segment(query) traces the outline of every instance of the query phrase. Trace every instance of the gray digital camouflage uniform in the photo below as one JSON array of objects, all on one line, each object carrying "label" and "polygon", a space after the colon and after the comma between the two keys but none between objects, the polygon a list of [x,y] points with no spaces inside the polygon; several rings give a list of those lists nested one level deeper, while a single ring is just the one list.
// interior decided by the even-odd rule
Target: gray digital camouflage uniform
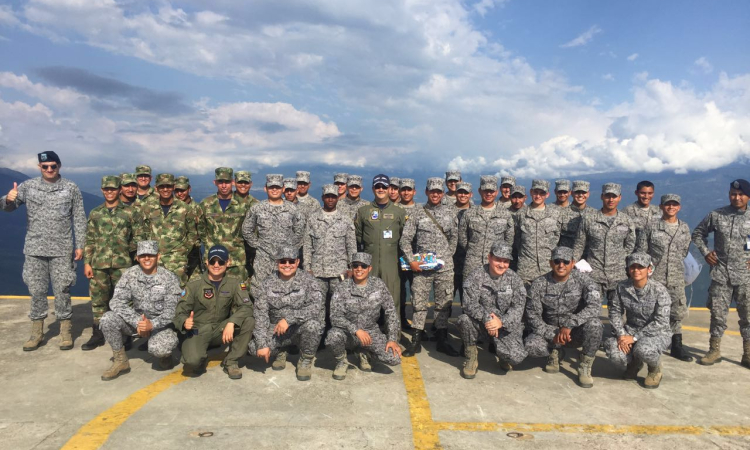
[{"label": "gray digital camouflage uniform", "polygon": [[[333,327],[329,330],[325,345],[331,346],[334,356],[344,355],[347,348],[352,349],[360,348],[368,351],[374,358],[387,365],[400,365],[400,357],[390,352],[386,352],[385,346],[388,341],[397,342],[400,336],[399,319],[391,294],[383,281],[376,277],[370,276],[365,286],[357,286],[352,279],[347,279],[336,288],[331,303],[331,322]],[[356,336],[356,332],[360,329],[365,331],[370,335],[372,342],[370,346],[364,347]],[[381,310],[384,311],[387,335],[382,333],[377,323]]]},{"label": "gray digital camouflage uniform", "polygon": [[[495,278],[490,275],[488,265],[476,269],[464,279],[464,293],[463,314],[458,317],[458,327],[461,333],[464,347],[475,346],[480,337],[486,342],[490,340],[495,343],[497,355],[500,359],[512,365],[520,364],[527,356],[523,341],[524,324],[522,318],[526,302],[526,290],[520,277],[510,269],[506,270],[502,276]],[[497,338],[490,338],[484,324],[490,320],[492,312],[503,322]]]},{"label": "gray digital camouflage uniform", "polygon": [[[428,203],[420,209],[416,209],[406,222],[399,244],[403,254],[408,255],[412,254],[412,250],[417,253],[433,252],[445,263],[444,267],[436,271],[425,271],[414,273],[411,288],[412,305],[414,310],[412,326],[418,330],[424,330],[428,309],[429,292],[434,288],[435,310],[435,326],[438,330],[447,328],[453,298],[454,288],[453,280],[454,272],[453,254],[456,250],[458,239],[458,220],[456,216],[454,207],[447,205],[440,205],[434,206]],[[442,231],[428,215],[428,211],[440,226]]]},{"label": "gray digital camouflage uniform", "polygon": [[471,272],[487,263],[487,257],[494,242],[501,241],[512,247],[514,241],[515,229],[513,218],[508,209],[496,205],[490,210],[486,210],[480,205],[473,206],[463,213],[459,222],[458,239],[458,248],[462,249],[465,253],[463,272],[463,278],[467,277]]},{"label": "gray digital camouflage uniform", "polygon": [[144,274],[140,266],[134,266],[125,271],[116,286],[110,305],[111,311],[106,312],[99,323],[106,340],[115,352],[123,348],[123,335],[137,335],[137,325],[143,315],[152,322],[153,329],[148,340],[148,352],[157,357],[169,357],[179,342],[172,323],[181,292],[180,281],[174,274],[160,265],[152,276]]},{"label": "gray digital camouflage uniform", "polygon": [[[672,334],[669,323],[670,307],[671,301],[667,289],[660,283],[649,279],[644,289],[636,289],[631,280],[626,280],[617,284],[608,312],[610,322],[614,330],[616,336],[630,335],[637,339],[631,350],[627,355],[618,348],[617,337],[606,338],[604,346],[608,356],[618,369],[624,370],[633,359],[644,362],[651,368],[658,367],[662,351],[666,350],[669,345]],[[626,314],[626,321],[623,325],[623,314]]]},{"label": "gray digital camouflage uniform", "polygon": [[565,346],[575,348],[582,347],[583,354],[590,356],[595,355],[601,343],[603,330],[603,326],[599,318],[601,307],[601,296],[598,285],[586,275],[574,269],[566,282],[557,282],[550,272],[538,278],[532,283],[526,307],[526,316],[531,332],[525,340],[525,349],[531,357],[544,357],[549,355],[549,349],[557,347],[552,341],[562,327],[570,328],[572,341]]},{"label": "gray digital camouflage uniform", "polygon": [[363,199],[361,197],[355,200],[350,199],[348,196],[344,196],[344,198],[340,200],[336,208],[349,217],[349,220],[353,221],[360,207],[367,206],[371,204],[371,202]]},{"label": "gray digital camouflage uniform", "polygon": [[518,268],[517,273],[528,285],[535,279],[549,271],[549,262],[552,252],[557,245],[560,239],[561,221],[560,208],[552,208],[547,205],[544,210],[532,209],[528,207],[517,215],[515,225],[515,233],[518,237],[518,253],[517,262]]},{"label": "gray digital camouflage uniform", "polygon": [[560,208],[561,220],[561,229],[559,245],[571,248],[574,247],[576,237],[584,216],[590,216],[595,214],[597,210],[587,205],[582,210],[572,204],[564,208]]},{"label": "gray digital camouflage uniform", "polygon": [[[25,262],[23,268],[23,281],[28,286],[31,299],[31,308],[29,317],[32,321],[46,319],[48,310],[47,294],[51,280],[55,301],[55,312],[57,320],[69,320],[73,316],[70,298],[70,287],[74,285],[76,280],[75,263],[72,257],[74,248],[83,250],[86,232],[86,217],[80,190],[73,182],[62,177],[53,183],[45,181],[40,177],[24,181],[17,186],[18,195],[13,202],[7,202],[5,195],[0,200],[0,207],[7,212],[12,212],[22,204],[26,204],[27,226],[24,247]],[[74,242],[73,231],[76,237]]]},{"label": "gray digital camouflage uniform", "polygon": [[651,204],[646,208],[643,208],[637,201],[623,208],[622,212],[630,217],[633,224],[635,226],[636,236],[650,224],[661,219],[663,213],[657,205]]},{"label": "gray digital camouflage uniform", "polygon": [[296,199],[297,200],[297,204],[304,216],[308,218],[316,211],[320,210],[321,208],[320,202],[309,194],[308,194],[303,197],[298,195]]}]

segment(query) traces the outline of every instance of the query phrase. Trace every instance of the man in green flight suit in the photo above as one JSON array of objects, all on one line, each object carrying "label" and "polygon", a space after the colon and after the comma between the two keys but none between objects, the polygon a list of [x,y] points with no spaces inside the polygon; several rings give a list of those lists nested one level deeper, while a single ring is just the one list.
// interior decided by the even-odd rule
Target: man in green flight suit
[{"label": "man in green flight suit", "polygon": [[404,210],[391,202],[388,196],[389,176],[380,173],[373,178],[372,188],[375,199],[369,205],[361,206],[357,211],[355,218],[355,227],[358,249],[372,255],[371,275],[382,279],[385,283],[394,300],[397,312],[399,310],[400,300],[399,253],[399,242],[406,220],[406,214]]}]

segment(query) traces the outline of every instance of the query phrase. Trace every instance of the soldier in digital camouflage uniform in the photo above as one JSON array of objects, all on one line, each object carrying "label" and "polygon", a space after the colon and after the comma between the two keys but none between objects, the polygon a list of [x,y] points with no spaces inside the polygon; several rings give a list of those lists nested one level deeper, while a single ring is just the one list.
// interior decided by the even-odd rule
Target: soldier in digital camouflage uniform
[{"label": "soldier in digital camouflage uniform", "polygon": [[589,216],[596,213],[596,209],[586,205],[586,202],[589,196],[590,186],[589,182],[577,180],[572,182],[572,192],[573,200],[569,206],[562,208],[560,212],[562,221],[559,245],[571,248],[574,248],[577,233],[584,216]]},{"label": "soldier in digital camouflage uniform", "polygon": [[441,204],[446,205],[455,205],[456,199],[456,195],[458,183],[462,182],[461,171],[445,171],[445,184],[447,191],[444,195],[441,201]]},{"label": "soldier in digital camouflage uniform", "polygon": [[554,187],[555,201],[549,205],[552,207],[557,207],[562,209],[566,208],[570,205],[569,198],[571,194],[571,181],[564,179],[555,180],[555,189]]},{"label": "soldier in digital camouflage uniform", "polygon": [[[323,295],[319,281],[310,274],[301,270],[297,270],[299,263],[297,247],[280,246],[275,254],[277,269],[262,282],[257,290],[254,306],[254,315],[256,322],[253,340],[249,343],[249,353],[267,361],[275,356],[278,350],[286,346],[295,345],[300,348],[301,355],[297,365],[296,375],[298,380],[307,382],[311,377],[313,360],[321,339],[324,328],[325,312]],[[280,370],[286,367],[273,365],[273,370]]]},{"label": "soldier in digital camouflage uniform", "polygon": [[113,349],[113,364],[100,378],[106,382],[130,371],[130,367],[124,346],[123,336],[138,336],[147,339],[148,352],[159,359],[159,369],[167,370],[173,367],[172,354],[178,343],[178,339],[172,323],[181,291],[179,279],[171,272],[158,264],[160,254],[157,240],[138,241],[137,250],[138,265],[125,270],[115,288],[114,294],[110,302],[110,310],[103,315],[100,324],[106,341]]},{"label": "soldier in digital camouflage uniform", "polygon": [[360,207],[369,205],[370,201],[363,199],[360,195],[362,191],[363,185],[362,177],[357,175],[349,175],[347,178],[347,194],[344,198],[340,200],[338,207],[349,215],[350,219],[353,221]]},{"label": "soldier in digital camouflage uniform", "polygon": [[130,207],[137,203],[138,199],[137,194],[137,179],[134,173],[122,173],[120,176],[121,181],[120,202],[125,206]]},{"label": "soldier in digital camouflage uniform", "polygon": [[588,388],[593,387],[591,369],[602,340],[603,326],[599,318],[601,307],[601,296],[598,285],[585,274],[574,269],[573,250],[567,247],[556,247],[549,263],[552,270],[534,281],[531,286],[526,307],[526,319],[531,332],[525,339],[525,348],[530,357],[547,357],[545,371],[549,373],[559,373],[560,349],[563,347],[582,348],[579,355],[578,380],[581,387]]},{"label": "soldier in digital camouflage uniform", "polygon": [[100,328],[100,320],[104,313],[110,310],[109,303],[116,285],[124,270],[132,266],[138,241],[142,240],[141,219],[136,209],[125,206],[119,201],[120,187],[120,178],[115,176],[103,176],[101,182],[101,189],[106,201],[92,210],[89,215],[84,252],[84,274],[89,280],[91,303],[93,318],[92,337],[82,345],[81,350],[92,350],[105,343],[103,334]]},{"label": "soldier in digital camouflage uniform", "polygon": [[152,180],[152,170],[150,166],[146,165],[140,165],[135,168],[135,173],[138,186],[137,193],[138,200],[142,202],[147,200],[150,198],[157,198],[156,191],[150,184]]},{"label": "soldier in digital camouflage uniform", "polygon": [[[721,361],[720,343],[727,326],[727,314],[732,301],[736,302],[740,331],[743,341],[743,356],[740,364],[750,369],[750,324],[748,311],[750,303],[750,216],[747,212],[747,205],[750,198],[750,181],[739,179],[730,183],[729,198],[730,204],[709,213],[693,231],[692,240],[710,266],[711,284],[709,288],[707,306],[711,313],[710,334],[710,351],[698,361],[704,365],[711,365]],[[707,238],[712,232],[714,239],[714,250],[709,249]]]},{"label": "soldier in digital camouflage uniform", "polygon": [[[643,386],[650,389],[658,388],[662,377],[660,357],[669,344],[671,333],[669,322],[671,300],[667,289],[660,283],[649,279],[649,271],[651,264],[650,256],[643,253],[633,253],[627,257],[627,265],[630,278],[618,283],[608,309],[608,315],[616,337],[610,337],[605,340],[604,347],[609,358],[619,370],[626,370],[623,378],[635,380],[644,362],[648,367],[648,373]],[[623,324],[623,313],[627,321]]]},{"label": "soldier in digital camouflage uniform", "polygon": [[[474,206],[471,201],[472,193],[472,187],[471,183],[462,181],[457,184],[456,191],[456,195],[455,212],[457,217],[459,225],[464,215],[471,210]],[[466,258],[466,251],[465,247],[458,244],[453,257],[454,265],[454,288],[453,297],[457,295],[461,303],[463,296],[462,291],[464,271],[464,267]],[[460,241],[460,233],[459,238]]]},{"label": "soldier in digital camouflage uniform", "polygon": [[[400,333],[398,315],[389,291],[385,284],[378,278],[370,275],[372,256],[366,253],[360,252],[352,255],[352,276],[337,287],[331,303],[331,321],[333,325],[326,339],[326,345],[331,347],[337,363],[333,375],[334,379],[341,380],[345,378],[348,366],[346,348],[357,350],[360,356],[360,370],[370,371],[371,367],[368,360],[370,356],[383,363],[392,366],[400,364],[401,349],[398,344]],[[381,332],[377,322],[382,310],[384,314],[386,333]]]},{"label": "soldier in digital camouflage uniform", "polygon": [[248,210],[242,228],[242,233],[245,240],[256,252],[253,277],[251,278],[252,294],[264,279],[271,275],[276,266],[275,253],[279,246],[288,246],[298,249],[302,246],[302,238],[304,233],[305,221],[297,206],[283,199],[283,176],[278,174],[268,174],[266,178],[266,184],[265,189],[269,197]]},{"label": "soldier in digital camouflage uniform", "polygon": [[[405,215],[404,220],[408,220],[409,216],[414,214],[417,209],[421,209],[422,205],[418,204],[414,199],[415,191],[416,187],[415,180],[410,178],[401,178],[399,182],[399,190],[400,202],[395,206],[404,209]],[[406,318],[406,313],[405,309],[406,305],[407,297],[409,293],[406,288],[407,281],[411,287],[413,280],[413,271],[399,271],[400,279],[400,305],[399,312],[402,330],[411,330],[411,325]],[[404,256],[401,252],[398,257]],[[411,256],[413,252],[406,256]]]},{"label": "soldier in digital camouflage uniform", "polygon": [[[196,226],[199,232],[200,220],[200,213],[199,204],[191,196],[191,187],[189,178],[185,176],[180,176],[175,178],[174,196],[188,206],[192,211],[193,216],[196,218]],[[190,278],[197,268],[202,273],[204,269],[200,260],[200,234],[199,240],[189,253],[188,258],[187,276]]]},{"label": "soldier in digital camouflage uniform", "polygon": [[399,190],[400,188],[400,178],[398,177],[389,176],[390,183],[388,187],[388,193],[389,199],[392,203],[397,204],[401,201]]},{"label": "soldier in digital camouflage uniform", "polygon": [[670,355],[678,359],[688,362],[694,360],[682,346],[682,332],[681,323],[687,312],[687,302],[685,294],[684,261],[688,253],[691,240],[691,233],[688,225],[677,218],[681,202],[680,196],[675,194],[666,194],[661,197],[660,207],[664,213],[660,220],[650,223],[638,236],[635,252],[650,254],[654,268],[651,278],[665,285],[672,300],[670,310],[670,324],[672,335]]},{"label": "soldier in digital camouflage uniform", "polygon": [[651,223],[657,221],[661,218],[662,213],[658,206],[651,203],[654,193],[654,183],[645,180],[638,183],[635,193],[637,197],[637,201],[625,207],[622,212],[630,217],[636,229],[636,237]]},{"label": "soldier in digital camouflage uniform", "polygon": [[519,216],[525,213],[528,207],[525,203],[527,197],[526,194],[526,190],[524,186],[515,184],[511,191],[511,200],[508,209],[514,221],[514,235],[512,259],[510,267],[514,272],[518,270],[518,250],[520,246],[520,234],[516,232],[518,229],[518,220]]},{"label": "soldier in digital camouflage uniform", "polygon": [[59,173],[61,165],[58,155],[53,151],[38,153],[41,177],[31,178],[12,188],[5,197],[0,198],[0,208],[8,212],[15,211],[22,203],[26,205],[27,226],[24,247],[23,281],[28,287],[31,298],[31,336],[23,347],[24,351],[36,350],[43,340],[44,320],[47,316],[48,308],[47,293],[51,282],[55,299],[55,315],[60,324],[60,349],[67,350],[73,347],[71,328],[72,309],[69,289],[76,282],[75,261],[82,260],[86,225],[86,219],[81,192],[73,182],[61,177]]},{"label": "soldier in digital camouflage uniform", "polygon": [[531,191],[532,201],[525,211],[518,214],[516,218],[515,233],[519,236],[518,245],[518,268],[517,273],[524,281],[527,287],[537,278],[549,271],[549,262],[552,250],[558,245],[561,227],[560,208],[546,206],[545,202],[549,194],[549,183],[545,180],[532,180]]},{"label": "soldier in digital camouflage uniform", "polygon": [[511,197],[513,189],[516,184],[516,178],[513,176],[507,175],[501,177],[499,183],[499,197],[497,201],[497,205],[505,208],[509,208],[512,206]]},{"label": "soldier in digital camouflage uniform", "polygon": [[588,262],[592,269],[591,278],[599,284],[609,304],[617,283],[627,278],[625,259],[634,250],[636,241],[635,227],[628,215],[618,212],[617,207],[621,198],[621,185],[613,183],[605,183],[602,187],[602,209],[589,216],[584,215],[578,230],[574,247],[574,258],[577,262],[582,258]]},{"label": "soldier in digital camouflage uniform", "polygon": [[297,197],[298,203],[303,210],[306,217],[311,215],[315,211],[321,208],[320,202],[314,197],[308,194],[311,186],[310,172],[304,171],[296,171],[296,178],[298,192]]},{"label": "soldier in digital camouflage uniform", "polygon": [[175,198],[173,194],[175,182],[173,174],[158,174],[155,182],[158,193],[158,200],[148,200],[143,202],[140,207],[140,212],[144,222],[144,238],[158,241],[160,250],[160,263],[168,270],[176,275],[180,281],[180,285],[184,287],[188,280],[187,270],[188,266],[188,254],[198,242],[199,238],[196,224],[197,220],[193,209],[180,200]]},{"label": "soldier in digital camouflage uniform", "polygon": [[[347,173],[337,173],[334,175],[333,184],[338,187],[339,197],[340,203],[345,197],[347,193],[347,180],[349,176]],[[340,208],[343,205],[339,205]]]},{"label": "soldier in digital camouflage uniform", "polygon": [[437,350],[450,356],[456,356],[460,354],[448,344],[448,320],[452,305],[454,288],[453,283],[454,270],[453,259],[458,240],[458,222],[453,206],[442,204],[444,184],[442,178],[428,178],[425,193],[429,200],[422,208],[415,211],[406,222],[399,243],[403,254],[434,252],[438,259],[444,260],[444,266],[438,270],[421,271],[419,261],[411,261],[411,268],[414,273],[411,288],[411,295],[414,312],[411,326],[415,331],[411,342],[404,354],[406,356],[412,356],[421,351],[421,342],[424,336],[424,330],[428,309],[429,292],[434,290],[435,307],[434,311],[437,342]]},{"label": "soldier in digital camouflage uniform", "polygon": [[[250,208],[259,203],[259,201],[252,195],[249,192],[252,186],[252,179],[250,171],[234,171],[235,189],[234,196],[244,209],[243,209],[245,217]],[[255,258],[255,249],[251,248],[243,238],[243,244],[246,255],[245,266],[249,278],[253,276],[253,266]]]},{"label": "soldier in digital camouflage uniform", "polygon": [[508,371],[524,360],[527,354],[523,342],[524,325],[522,319],[526,302],[526,290],[520,277],[509,268],[512,248],[504,243],[496,242],[492,247],[488,256],[488,263],[474,270],[464,281],[464,293],[463,314],[458,317],[458,324],[464,345],[465,359],[461,374],[463,378],[471,379],[475,377],[478,366],[477,357],[477,342],[480,338],[495,344],[501,370]]}]

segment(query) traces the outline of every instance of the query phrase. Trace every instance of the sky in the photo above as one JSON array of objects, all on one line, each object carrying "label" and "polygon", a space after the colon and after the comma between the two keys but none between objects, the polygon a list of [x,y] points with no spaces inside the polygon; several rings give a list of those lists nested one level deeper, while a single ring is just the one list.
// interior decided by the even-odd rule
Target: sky
[{"label": "sky", "polygon": [[627,2],[506,0],[252,1],[29,0],[0,3],[0,166],[33,174],[39,151],[55,150],[68,173],[120,173],[146,162],[157,170],[206,175],[219,165],[265,173],[280,165],[327,165],[344,170],[402,171],[411,166],[440,172],[452,168],[474,173],[508,173],[523,177],[551,177],[613,172],[688,173],[747,162],[750,148],[750,1],[631,1]]}]

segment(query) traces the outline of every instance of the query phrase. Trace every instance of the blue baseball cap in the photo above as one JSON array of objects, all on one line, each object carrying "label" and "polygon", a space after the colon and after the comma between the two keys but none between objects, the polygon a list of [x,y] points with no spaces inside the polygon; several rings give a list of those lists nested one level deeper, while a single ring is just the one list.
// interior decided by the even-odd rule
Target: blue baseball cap
[{"label": "blue baseball cap", "polygon": [[225,246],[219,245],[215,245],[210,248],[207,259],[210,261],[214,258],[219,258],[220,260],[225,262],[228,261],[229,253]]},{"label": "blue baseball cap", "polygon": [[372,185],[373,187],[379,184],[385,185],[387,188],[390,184],[390,180],[388,176],[384,174],[377,174],[373,179]]}]

